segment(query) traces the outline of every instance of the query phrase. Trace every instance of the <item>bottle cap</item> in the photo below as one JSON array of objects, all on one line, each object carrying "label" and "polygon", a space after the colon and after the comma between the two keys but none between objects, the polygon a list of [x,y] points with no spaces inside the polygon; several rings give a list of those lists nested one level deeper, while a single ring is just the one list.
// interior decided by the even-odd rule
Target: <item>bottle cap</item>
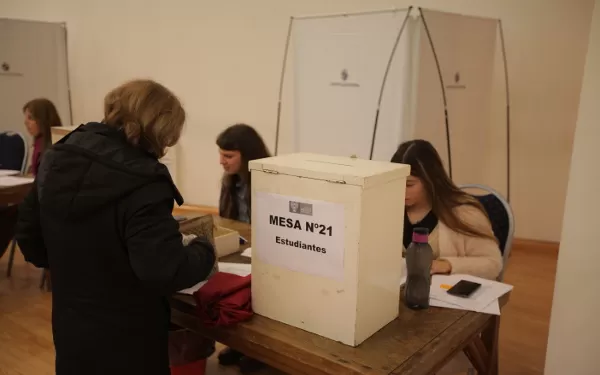
[{"label": "bottle cap", "polygon": [[429,231],[427,228],[422,227],[418,227],[413,230],[412,241],[416,243],[428,243],[428,239]]}]

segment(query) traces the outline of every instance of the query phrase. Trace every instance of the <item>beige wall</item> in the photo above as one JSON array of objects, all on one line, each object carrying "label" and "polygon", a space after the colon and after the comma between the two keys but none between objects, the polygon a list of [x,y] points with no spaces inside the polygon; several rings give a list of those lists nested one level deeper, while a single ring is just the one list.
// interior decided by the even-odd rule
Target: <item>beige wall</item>
[{"label": "beige wall", "polygon": [[[272,148],[274,141],[276,102],[284,39],[289,15],[356,11],[416,5],[467,14],[501,18],[504,22],[511,80],[513,111],[513,202],[518,221],[517,236],[536,239],[559,240],[570,152],[593,0],[452,0],[428,0],[418,1],[396,0],[255,0],[179,0],[172,2],[152,0],[103,1],[77,0],[1,0],[0,5],[1,17],[67,22],[69,33],[70,74],[75,123],[101,119],[101,103],[104,94],[115,85],[133,77],[151,77],[164,83],[182,97],[189,113],[188,127],[178,153],[181,187],[188,203],[216,204],[220,172],[214,140],[219,131],[232,122],[243,121],[255,125]],[[282,139],[282,151],[288,141]]]},{"label": "beige wall", "polygon": [[600,0],[596,0],[586,64],[573,150],[561,245],[559,255],[546,360],[545,375],[591,375],[599,373],[600,359],[598,346],[600,302],[595,284],[598,274],[598,266],[600,262],[600,252],[597,248],[600,241],[600,233],[597,226],[597,219],[600,208],[600,168],[598,168],[600,131],[598,124],[600,117]]}]

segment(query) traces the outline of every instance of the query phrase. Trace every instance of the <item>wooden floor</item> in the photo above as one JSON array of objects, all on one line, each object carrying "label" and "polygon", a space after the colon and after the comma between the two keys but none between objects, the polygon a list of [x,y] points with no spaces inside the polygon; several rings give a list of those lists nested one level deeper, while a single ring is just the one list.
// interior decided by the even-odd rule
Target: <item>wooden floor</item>
[{"label": "wooden floor", "polygon": [[[509,304],[503,311],[500,348],[500,374],[505,375],[528,375],[543,374],[543,370],[556,266],[557,251],[554,245],[543,245],[532,243],[519,243],[514,248],[504,281],[515,286]],[[7,254],[0,261],[0,375],[53,375],[54,357],[50,322],[51,310],[51,295],[39,289],[40,271],[25,263],[19,253],[13,271],[13,276],[10,280],[6,278]],[[218,367],[215,358],[210,358],[208,375],[224,374],[235,374],[235,371]]]}]

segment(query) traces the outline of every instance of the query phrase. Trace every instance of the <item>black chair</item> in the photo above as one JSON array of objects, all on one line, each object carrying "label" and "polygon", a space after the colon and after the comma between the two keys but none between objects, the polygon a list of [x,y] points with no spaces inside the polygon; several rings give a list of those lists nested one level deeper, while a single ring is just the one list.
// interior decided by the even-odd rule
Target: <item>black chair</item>
[{"label": "black chair", "polygon": [[26,140],[22,134],[13,132],[2,132],[0,135],[0,170],[8,170],[17,171],[20,173],[24,173],[27,165],[28,153],[28,145]]},{"label": "black chair", "polygon": [[[28,152],[28,145],[26,140],[22,134],[13,132],[2,132],[0,135],[0,170],[6,170],[20,174],[24,174],[27,166]],[[10,244],[9,257],[7,272],[7,277],[11,277],[12,268],[14,261],[14,257],[16,249],[16,241],[13,239]],[[0,211],[3,211],[7,220],[16,220],[16,215],[7,215],[13,213],[14,207],[0,207]],[[13,223],[5,223],[7,228]],[[2,252],[6,249],[2,249],[0,252]]]},{"label": "black chair", "polygon": [[511,207],[502,195],[493,189],[484,185],[474,184],[461,185],[460,189],[469,190],[476,189],[484,192],[484,194],[471,194],[479,200],[489,216],[494,234],[498,241],[501,252],[503,256],[503,268],[498,280],[502,281],[509,256],[511,251],[514,234],[514,216]]}]

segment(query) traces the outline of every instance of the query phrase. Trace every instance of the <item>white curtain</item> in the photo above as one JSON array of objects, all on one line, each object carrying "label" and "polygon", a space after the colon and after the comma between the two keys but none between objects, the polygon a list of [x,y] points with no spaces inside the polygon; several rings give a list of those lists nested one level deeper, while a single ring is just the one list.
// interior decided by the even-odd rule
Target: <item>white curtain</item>
[{"label": "white curtain", "polygon": [[64,24],[4,19],[0,19],[0,64],[6,64],[0,70],[0,112],[2,116],[0,123],[0,131],[7,130],[26,133],[23,123],[22,107],[28,101],[36,98],[43,97],[50,99],[56,106],[64,125],[71,125],[66,46],[66,29]]},{"label": "white curtain", "polygon": [[[480,183],[490,185],[502,191],[506,184],[506,170],[504,161],[506,157],[506,118],[503,113],[505,106],[505,92],[503,71],[503,62],[497,39],[498,21],[494,19],[474,17],[423,9],[423,15],[429,30],[440,66],[446,94],[450,132],[453,178],[458,183]],[[432,142],[447,165],[447,145],[441,84],[432,51],[423,24],[420,29],[418,84],[414,94],[417,100],[415,138],[423,138]],[[500,111],[492,109],[499,106],[503,107]]]},{"label": "white curtain", "polygon": [[[407,14],[406,10],[396,12],[338,17],[299,19],[294,21],[292,47],[293,64],[294,150],[341,156],[355,155],[369,159],[377,106],[384,74],[396,39]],[[409,39],[403,35],[396,53],[383,97],[375,148],[374,159],[389,160],[402,137],[402,124],[405,114],[409,53]]]}]

